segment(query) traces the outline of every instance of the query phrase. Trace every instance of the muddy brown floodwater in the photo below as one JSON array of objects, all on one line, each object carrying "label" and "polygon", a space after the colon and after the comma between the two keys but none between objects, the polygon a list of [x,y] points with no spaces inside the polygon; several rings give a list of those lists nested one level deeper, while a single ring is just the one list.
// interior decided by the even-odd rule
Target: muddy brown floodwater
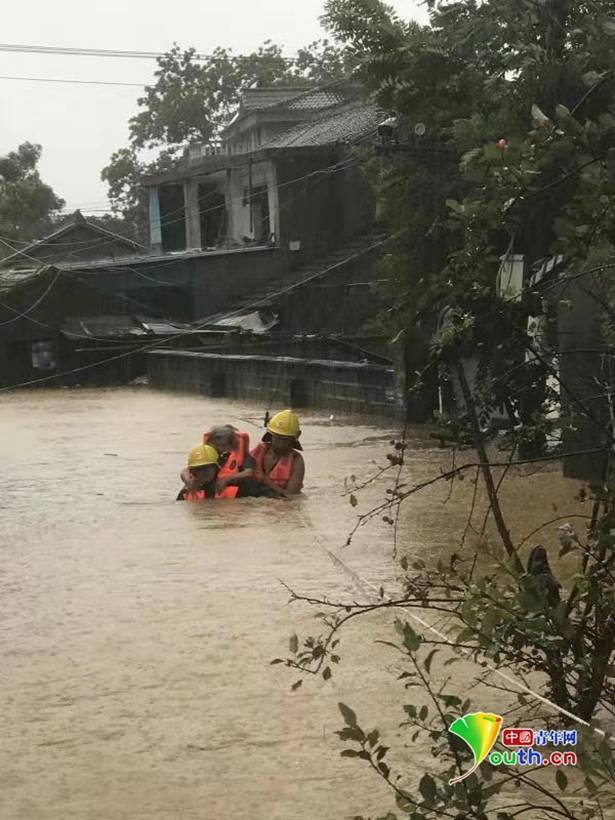
[{"label": "muddy brown floodwater", "polygon": [[[391,429],[332,423],[314,413],[302,416],[308,476],[304,497],[291,502],[250,500],[203,505],[176,504],[177,476],[188,452],[208,425],[229,421],[258,439],[264,407],[133,389],[113,390],[49,390],[3,394],[0,400],[1,460],[0,662],[1,666],[0,811],[1,820],[232,820],[326,820],[387,811],[394,806],[384,784],[351,759],[340,757],[338,700],[354,706],[366,724],[376,725],[403,748],[399,703],[404,703],[396,654],[374,641],[391,638],[390,617],[376,616],[348,628],[341,647],[343,659],[332,681],[309,679],[294,693],[289,687],[299,676],[269,661],[287,654],[289,635],[316,629],[310,607],[289,603],[282,581],[301,593],[352,601],[361,593],[326,553],[327,546],[373,585],[397,586],[388,526],[377,521],[346,550],[342,546],[357,514],[342,495],[344,476],[369,476],[382,463]],[[410,500],[402,518],[400,545],[406,553],[431,559],[448,549],[464,527],[470,488],[460,488],[444,506],[446,490],[437,486]],[[516,538],[530,532],[552,507],[569,502],[576,488],[555,472],[514,478],[509,497]],[[449,463],[421,429],[412,433],[408,473],[414,483]],[[411,748],[399,763],[412,782],[432,765],[427,749]],[[383,496],[384,488],[374,484],[361,497],[360,511]],[[457,682],[461,691],[472,678],[471,670]]]}]

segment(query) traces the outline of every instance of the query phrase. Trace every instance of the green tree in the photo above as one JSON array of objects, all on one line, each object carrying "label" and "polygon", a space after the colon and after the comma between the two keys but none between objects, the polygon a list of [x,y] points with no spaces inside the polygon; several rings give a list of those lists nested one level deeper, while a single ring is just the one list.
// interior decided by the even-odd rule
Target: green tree
[{"label": "green tree", "polygon": [[52,228],[52,216],[65,206],[64,200],[58,197],[51,187],[42,181],[37,166],[41,156],[42,149],[40,145],[24,142],[16,150],[0,158],[0,240],[0,257],[7,256],[13,252],[11,241],[25,242],[43,235]]},{"label": "green tree", "polygon": [[[613,277],[615,266],[615,3],[605,0],[577,4],[563,0],[462,0],[431,3],[431,27],[402,22],[377,0],[328,0],[326,23],[360,60],[359,75],[386,108],[399,112],[402,147],[390,146],[381,171],[381,196],[393,236],[386,264],[399,328],[411,328],[448,307],[448,320],[432,338],[430,365],[455,375],[463,396],[463,407],[446,436],[454,446],[451,469],[418,484],[403,469],[404,440],[388,458],[399,474],[382,503],[360,515],[356,529],[379,517],[395,528],[401,503],[433,483],[470,478],[477,486],[465,533],[453,534],[450,556],[437,564],[400,558],[405,590],[393,599],[365,585],[365,601],[304,598],[321,609],[319,635],[292,641],[287,666],[329,680],[341,658],[339,646],[345,623],[382,608],[400,610],[395,646],[407,656],[401,679],[422,695],[403,705],[410,742],[427,735],[439,767],[415,784],[406,773],[396,774],[378,730],[361,726],[353,710],[340,705],[345,724],[339,738],[354,745],[342,754],[362,760],[390,785],[402,815],[417,819],[439,817],[511,820],[515,816],[585,818],[611,816],[615,783],[612,736],[594,730],[596,718],[614,714],[613,661],[615,657],[615,485],[612,468],[615,371]],[[586,779],[572,802],[567,777],[559,771],[551,784],[539,775],[514,768],[494,773],[489,767],[459,783],[449,782],[468,766],[448,729],[454,719],[470,711],[472,702],[432,676],[436,655],[443,661],[440,676],[463,655],[504,673],[506,681],[527,681],[559,710],[558,724],[573,716],[593,726],[582,739],[578,764]],[[576,556],[573,574],[560,586],[552,573],[545,548],[537,544],[522,563],[529,538],[514,544],[500,500],[509,472],[527,461],[518,454],[529,440],[539,444],[548,428],[547,402],[537,401],[531,413],[522,404],[548,372],[577,418],[590,418],[601,434],[592,454],[604,467],[602,480],[578,497],[591,505],[583,528],[567,523],[559,528],[560,556]],[[603,380],[592,384],[606,407],[602,417],[552,367],[558,341],[539,349],[527,332],[527,319],[543,306],[554,315],[580,283],[597,304],[604,338],[597,340],[597,354],[607,362]],[[502,255],[523,253],[532,261],[561,254],[557,275],[542,289],[526,287],[518,301],[499,294],[496,281]],[[473,521],[480,478],[500,542],[490,553],[496,567],[484,570],[475,549],[459,555]],[[505,455],[494,456],[480,411],[506,402],[518,423],[506,438]],[[439,617],[448,626],[437,632],[411,627],[413,608]],[[462,362],[471,357],[479,363],[476,385],[470,385]],[[519,695],[524,720],[537,709],[533,696]],[[404,141],[419,122],[426,125],[426,139]],[[532,459],[540,464],[558,457],[541,451]],[[508,790],[512,782],[525,787],[517,793]],[[555,524],[544,520],[542,534]],[[358,487],[349,498],[356,506]]]}]

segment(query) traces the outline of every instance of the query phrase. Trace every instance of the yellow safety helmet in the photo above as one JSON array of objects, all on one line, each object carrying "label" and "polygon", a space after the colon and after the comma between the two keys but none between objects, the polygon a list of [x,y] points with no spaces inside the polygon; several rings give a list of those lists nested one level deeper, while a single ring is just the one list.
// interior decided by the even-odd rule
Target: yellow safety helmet
[{"label": "yellow safety helmet", "polygon": [[216,449],[210,445],[200,444],[192,449],[188,458],[188,468],[196,468],[219,463],[219,455]]},{"label": "yellow safety helmet", "polygon": [[267,428],[268,432],[275,435],[297,438],[301,431],[298,417],[292,410],[288,409],[278,413],[271,419]]}]

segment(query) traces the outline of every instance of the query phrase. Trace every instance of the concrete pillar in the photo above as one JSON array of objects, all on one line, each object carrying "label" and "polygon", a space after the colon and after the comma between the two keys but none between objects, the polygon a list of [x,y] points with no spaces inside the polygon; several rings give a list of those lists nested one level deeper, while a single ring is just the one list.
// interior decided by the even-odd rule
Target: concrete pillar
[{"label": "concrete pillar", "polygon": [[199,185],[197,180],[186,180],[183,185],[186,235],[186,250],[201,249],[202,245],[201,238],[201,228],[199,206]]},{"label": "concrete pillar", "polygon": [[233,182],[233,172],[231,169],[227,169],[226,174],[226,194],[227,228],[227,240],[232,243],[235,237],[235,214],[236,202],[235,198],[236,194],[235,188]]},{"label": "concrete pillar", "polygon": [[149,188],[149,215],[150,237],[150,245],[152,253],[162,253],[162,248],[161,214],[160,210],[159,193],[157,186]]},{"label": "concrete pillar", "polygon": [[280,245],[280,223],[279,200],[279,191],[277,179],[277,170],[273,161],[270,161],[266,176],[268,188],[268,197],[270,220],[270,232],[274,234],[275,238],[276,244]]}]

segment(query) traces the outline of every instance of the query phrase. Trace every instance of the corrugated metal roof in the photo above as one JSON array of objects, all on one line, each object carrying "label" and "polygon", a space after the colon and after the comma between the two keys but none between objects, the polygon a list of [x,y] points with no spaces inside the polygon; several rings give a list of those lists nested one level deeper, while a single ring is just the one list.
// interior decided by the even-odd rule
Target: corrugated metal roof
[{"label": "corrugated metal roof", "polygon": [[257,310],[238,314],[233,312],[220,318],[211,323],[215,327],[234,328],[260,335],[268,332],[279,323],[278,315],[271,312],[265,312]]},{"label": "corrugated metal roof", "polygon": [[56,268],[52,266],[44,266],[34,269],[14,269],[0,270],[0,291],[11,290],[22,285],[29,284],[40,278],[41,279],[54,274],[58,272]]},{"label": "corrugated metal roof", "polygon": [[67,316],[61,331],[68,338],[116,338],[154,336],[172,336],[177,334],[200,333],[199,329],[189,324],[152,318],[128,315],[100,315],[84,317]]},{"label": "corrugated metal roof", "polygon": [[91,337],[96,339],[105,338],[140,336],[145,336],[149,334],[133,316],[116,316],[103,315],[99,316],[81,317],[67,316],[61,330],[63,334],[69,337],[74,336],[81,338]]},{"label": "corrugated metal roof", "polygon": [[304,147],[354,141],[375,131],[382,118],[382,113],[375,104],[362,102],[335,108],[334,113],[328,112],[317,118],[294,126],[261,147],[265,149],[273,148]]}]

